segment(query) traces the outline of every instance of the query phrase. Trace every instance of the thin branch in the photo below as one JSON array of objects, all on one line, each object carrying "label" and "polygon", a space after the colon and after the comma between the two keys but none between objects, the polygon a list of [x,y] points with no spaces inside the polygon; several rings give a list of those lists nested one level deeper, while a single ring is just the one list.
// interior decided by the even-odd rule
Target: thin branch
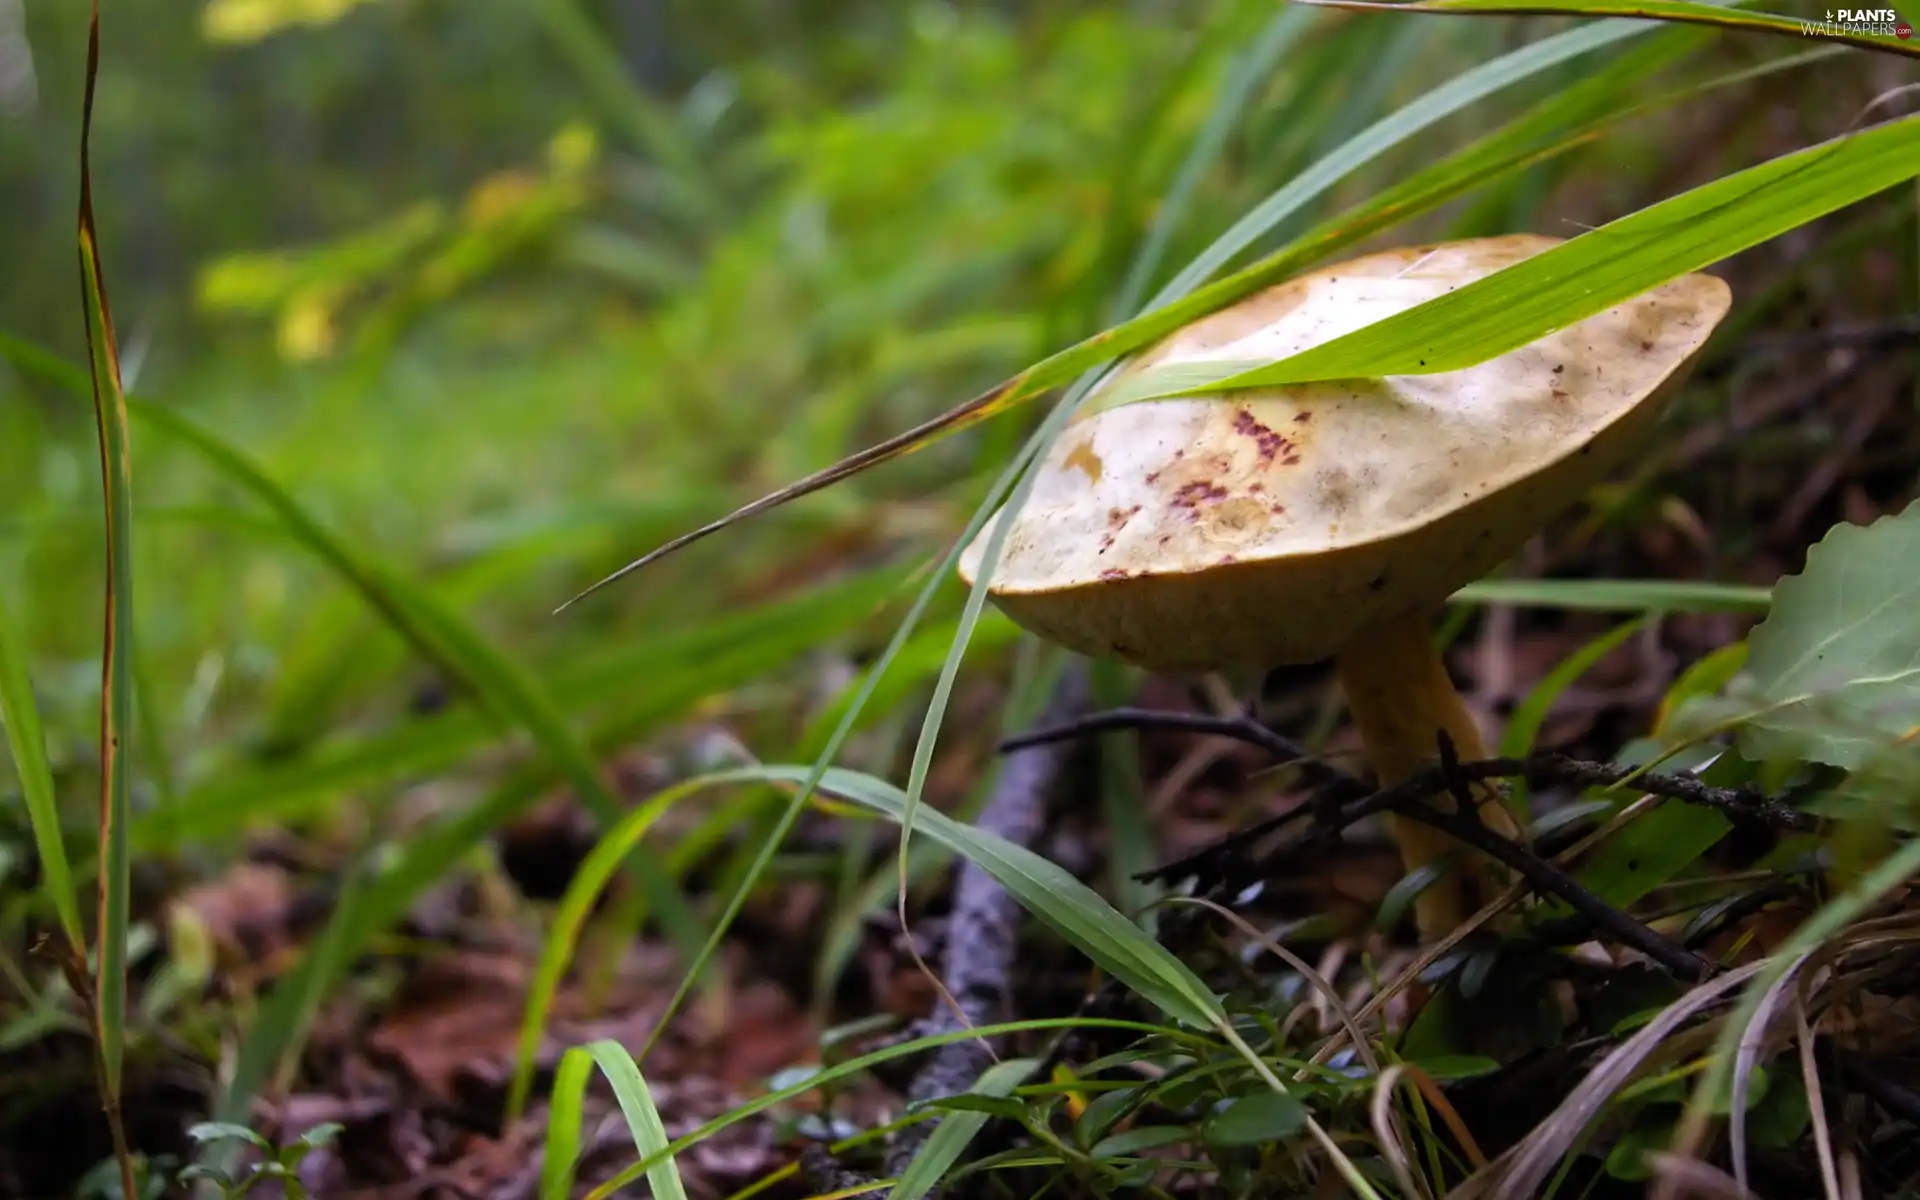
[{"label": "thin branch", "polygon": [[1380,791],[1308,755],[1303,748],[1247,716],[1220,717],[1121,709],[1095,714],[1008,741],[1010,746],[1029,747],[1121,729],[1167,728],[1225,736],[1266,749],[1277,758],[1310,767],[1322,782],[1314,801],[1232,835],[1196,853],[1142,875],[1143,879],[1165,881],[1218,873],[1223,862],[1245,858],[1247,846],[1285,825],[1312,817],[1324,833],[1335,833],[1370,815],[1389,811],[1438,829],[1511,867],[1543,894],[1554,896],[1619,943],[1632,947],[1680,977],[1696,981],[1712,973],[1712,964],[1596,896],[1564,871],[1515,842],[1495,834],[1466,813],[1444,813],[1425,802],[1435,794],[1463,792],[1470,784],[1504,778],[1524,778],[1532,788],[1613,786],[1629,779],[1638,790],[1718,811],[1737,822],[1789,829],[1813,829],[1814,819],[1753,790],[1714,787],[1694,777],[1656,772],[1636,773],[1638,768],[1578,759],[1556,753],[1460,763],[1444,746],[1440,765]]},{"label": "thin branch", "polygon": [[1618,942],[1636,949],[1674,974],[1691,982],[1703,979],[1713,971],[1710,963],[1599,898],[1566,872],[1462,813],[1446,813],[1419,800],[1407,800],[1396,803],[1392,810],[1403,818],[1431,826],[1507,865],[1530,882],[1540,892],[1558,898]]},{"label": "thin branch", "polygon": [[1502,778],[1524,778],[1532,788],[1573,785],[1580,787],[1613,786],[1632,776],[1632,785],[1641,791],[1716,810],[1737,823],[1798,831],[1815,829],[1815,819],[1752,788],[1718,788],[1689,775],[1649,772],[1635,775],[1637,768],[1544,752],[1521,759],[1500,758],[1460,764],[1453,772],[1438,767],[1379,793],[1363,781],[1314,756],[1303,747],[1246,715],[1228,717],[1121,707],[1089,715],[1004,741],[999,748],[1006,752],[1120,730],[1166,729],[1225,737],[1266,750],[1281,762],[1299,765],[1317,789],[1312,802],[1237,831],[1141,876],[1144,881],[1166,881],[1204,874],[1224,860],[1243,856],[1244,847],[1285,826],[1312,816],[1325,826],[1342,827],[1394,807],[1404,799],[1431,796],[1453,785]]}]

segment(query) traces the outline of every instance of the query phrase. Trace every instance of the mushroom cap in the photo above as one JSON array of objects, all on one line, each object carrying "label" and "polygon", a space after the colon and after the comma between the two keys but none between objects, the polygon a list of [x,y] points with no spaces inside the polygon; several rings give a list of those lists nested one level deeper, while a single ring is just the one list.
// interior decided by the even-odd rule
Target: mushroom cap
[{"label": "mushroom cap", "polygon": [[[1071,650],[1172,674],[1322,661],[1381,623],[1428,612],[1465,584],[1487,573],[1633,454],[1652,432],[1664,403],[1731,304],[1728,286],[1715,277],[1692,273],[1488,362],[1449,373],[1295,385],[1216,398],[1178,398],[1103,408],[1095,392],[1037,466],[1030,493],[1009,532],[989,592],[996,605],[1026,629]],[[1275,286],[1192,323],[1138,356],[1123,373],[1183,362],[1280,359],[1415,306],[1558,244],[1559,238],[1516,235],[1386,251],[1322,269]],[[991,521],[961,556],[959,574],[971,585],[994,526]]]}]

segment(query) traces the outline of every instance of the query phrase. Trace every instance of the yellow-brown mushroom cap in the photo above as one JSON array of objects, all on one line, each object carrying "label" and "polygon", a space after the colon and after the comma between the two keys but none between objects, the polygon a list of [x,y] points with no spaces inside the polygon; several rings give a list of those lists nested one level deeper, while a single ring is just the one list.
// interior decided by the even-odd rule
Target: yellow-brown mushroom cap
[{"label": "yellow-brown mushroom cap", "polygon": [[[1008,534],[990,589],[995,603],[1026,629],[1073,650],[1173,673],[1324,660],[1379,622],[1430,608],[1491,569],[1644,444],[1670,392],[1730,306],[1730,292],[1717,278],[1694,273],[1481,365],[1442,374],[1300,385],[1217,398],[1160,400],[1103,408],[1096,393],[1037,466],[1031,491]],[[1127,372],[1185,362],[1281,359],[1414,306],[1558,244],[1558,239],[1520,235],[1390,251],[1332,266],[1276,286],[1195,322],[1139,356]],[[960,558],[960,575],[971,584],[979,570],[991,522]]]}]

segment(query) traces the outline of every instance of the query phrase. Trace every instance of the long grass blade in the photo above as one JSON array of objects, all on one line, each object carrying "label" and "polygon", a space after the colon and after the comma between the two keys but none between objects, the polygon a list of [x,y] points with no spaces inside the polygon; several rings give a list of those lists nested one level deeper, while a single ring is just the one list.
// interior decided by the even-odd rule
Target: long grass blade
[{"label": "long grass blade", "polygon": [[704,779],[693,779],[662,789],[629,813],[603,835],[573,875],[551,919],[529,989],[519,1037],[518,1054],[506,1104],[506,1121],[512,1124],[523,1114],[531,1089],[535,1055],[554,1000],[587,919],[610,879],[662,814],[704,786]]},{"label": "long grass blade", "polygon": [[1652,205],[1411,309],[1272,364],[1220,364],[1205,370],[1147,371],[1127,382],[1116,403],[1341,379],[1433,374],[1463,369],[1519,348],[1687,273],[1698,270],[1920,174],[1920,116],[1898,119],[1768,161]]},{"label": "long grass blade", "polygon": [[1920,57],[1920,46],[1895,35],[1860,32],[1830,22],[1759,12],[1736,11],[1682,0],[1637,0],[1633,3],[1573,2],[1566,0],[1418,0],[1402,3],[1379,0],[1300,0],[1306,5],[1360,11],[1387,11],[1450,15],[1477,15],[1601,17],[1704,25],[1735,33],[1755,33],[1834,42],[1845,46],[1909,57]]},{"label": "long grass blade", "polygon": [[72,962],[84,962],[87,951],[77,894],[63,838],[53,777],[48,761],[40,715],[29,674],[26,648],[0,595],[0,724],[4,724],[15,770],[20,781],[37,850],[43,892],[49,897],[67,943],[66,954]]},{"label": "long grass blade", "polygon": [[95,0],[90,15],[79,153],[79,192],[77,234],[89,370],[98,437],[105,512],[106,562],[99,759],[101,776],[95,977],[90,998],[102,1094],[126,1195],[134,1195],[132,1162],[119,1112],[124,1052],[129,891],[128,821],[130,784],[126,742],[131,729],[132,677],[131,478],[127,410],[92,201],[90,139],[100,59],[99,10]]},{"label": "long grass blade", "polygon": [[653,1200],[687,1200],[687,1194],[677,1168],[663,1122],[639,1067],[625,1049],[617,1041],[601,1040],[586,1047],[594,1062],[612,1085],[636,1149],[643,1159],[655,1159],[645,1172]]}]

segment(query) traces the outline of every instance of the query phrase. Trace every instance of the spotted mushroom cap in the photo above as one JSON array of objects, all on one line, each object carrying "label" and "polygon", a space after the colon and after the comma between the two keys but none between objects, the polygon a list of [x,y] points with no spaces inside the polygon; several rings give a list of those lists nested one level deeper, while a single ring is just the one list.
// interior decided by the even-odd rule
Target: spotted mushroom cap
[{"label": "spotted mushroom cap", "polygon": [[[1463,585],[1487,573],[1636,451],[1655,424],[1666,397],[1731,305],[1724,282],[1694,273],[1481,365],[1443,374],[1318,383],[1212,398],[1158,400],[1105,408],[1094,394],[1040,463],[1028,500],[1013,521],[989,594],[1022,627],[1072,650],[1173,674],[1293,664],[1326,659],[1379,623],[1430,610]],[[1181,362],[1281,359],[1416,305],[1558,244],[1558,238],[1518,235],[1388,251],[1331,266],[1266,290],[1191,324],[1136,358],[1126,372]],[[978,572],[992,523],[961,556],[960,574],[970,584]]]}]

